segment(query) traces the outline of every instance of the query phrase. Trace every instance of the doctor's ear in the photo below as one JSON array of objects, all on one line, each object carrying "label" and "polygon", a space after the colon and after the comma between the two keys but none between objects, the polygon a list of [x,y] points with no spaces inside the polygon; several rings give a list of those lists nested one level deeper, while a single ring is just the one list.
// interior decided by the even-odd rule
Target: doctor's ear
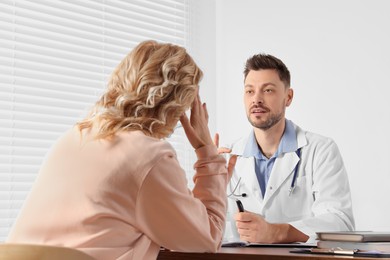
[{"label": "doctor's ear", "polygon": [[287,91],[286,105],[286,107],[290,106],[290,105],[292,102],[294,94],[294,92],[292,88],[288,88]]}]

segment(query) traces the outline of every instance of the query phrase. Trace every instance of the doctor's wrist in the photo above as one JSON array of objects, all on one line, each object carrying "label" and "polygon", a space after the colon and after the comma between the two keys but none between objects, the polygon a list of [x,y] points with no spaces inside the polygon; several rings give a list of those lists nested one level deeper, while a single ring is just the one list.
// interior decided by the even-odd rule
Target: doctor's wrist
[{"label": "doctor's wrist", "polygon": [[291,225],[286,223],[281,223],[283,224],[270,224],[274,226],[274,228],[273,226],[275,236],[274,237],[274,243],[286,243],[301,242],[305,242],[307,241],[309,237]]}]

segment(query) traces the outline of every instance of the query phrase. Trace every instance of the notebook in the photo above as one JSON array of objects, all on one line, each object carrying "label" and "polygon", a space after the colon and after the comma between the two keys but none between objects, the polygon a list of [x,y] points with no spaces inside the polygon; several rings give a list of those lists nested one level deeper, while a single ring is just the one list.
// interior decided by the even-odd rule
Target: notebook
[{"label": "notebook", "polygon": [[316,233],[319,240],[341,241],[362,242],[390,242],[390,232],[368,231],[343,231],[341,232],[318,232]]},{"label": "notebook", "polygon": [[336,249],[336,248],[344,250],[352,250],[356,249],[363,250],[373,250],[385,252],[389,252],[390,254],[390,242],[360,242],[342,241],[338,241],[322,240],[317,242],[317,248],[326,249],[326,248],[331,249]]}]

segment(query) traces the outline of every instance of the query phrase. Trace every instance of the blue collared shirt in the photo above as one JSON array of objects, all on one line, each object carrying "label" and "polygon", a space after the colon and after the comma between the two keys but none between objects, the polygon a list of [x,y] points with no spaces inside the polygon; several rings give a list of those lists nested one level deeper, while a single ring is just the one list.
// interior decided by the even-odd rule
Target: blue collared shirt
[{"label": "blue collared shirt", "polygon": [[274,164],[277,157],[285,153],[292,152],[296,151],[298,149],[296,133],[295,129],[291,121],[286,119],[285,129],[277,150],[272,157],[268,159],[261,151],[257,143],[254,132],[253,130],[250,135],[247,143],[244,150],[243,157],[255,157],[255,168],[256,174],[261,190],[263,198],[264,198],[265,193],[268,181]]}]

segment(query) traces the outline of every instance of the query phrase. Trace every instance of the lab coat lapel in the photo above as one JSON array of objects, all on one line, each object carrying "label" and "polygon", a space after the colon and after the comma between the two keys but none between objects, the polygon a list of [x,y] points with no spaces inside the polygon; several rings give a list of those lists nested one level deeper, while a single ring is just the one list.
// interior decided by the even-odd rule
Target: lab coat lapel
[{"label": "lab coat lapel", "polygon": [[261,196],[260,187],[258,183],[255,171],[254,158],[252,157],[244,158],[246,157],[241,157],[237,160],[236,165],[236,169],[239,169],[239,172],[237,172],[237,176],[241,177],[241,182],[249,189],[251,193],[260,193],[260,197]]},{"label": "lab coat lapel", "polygon": [[[261,205],[262,196],[260,187],[257,178],[255,168],[255,161],[254,157],[244,157],[242,156],[244,152],[245,146],[247,144],[249,136],[247,136],[239,141],[232,149],[232,154],[240,155],[239,156],[235,166],[235,173],[239,177],[241,177],[241,183],[249,189],[250,194],[254,194],[254,198]],[[257,208],[260,205],[256,205]]]},{"label": "lab coat lapel", "polygon": [[[277,158],[274,165],[267,185],[266,192],[264,198],[263,206],[265,207],[271,199],[277,192],[286,181],[289,176],[292,175],[295,168],[299,161],[299,158],[295,152],[289,152],[291,153],[286,153]],[[290,183],[286,183],[284,187],[289,187]],[[289,191],[286,189],[286,193]]]},{"label": "lab coat lapel", "polygon": [[241,184],[245,186],[248,189],[247,192],[250,195],[246,198],[241,198],[242,202],[246,210],[251,211],[256,213],[260,213],[263,207],[261,190],[258,182],[255,170],[255,166],[254,157],[239,157],[236,163],[236,167],[234,168],[238,171],[236,173],[238,177],[241,177]]}]

